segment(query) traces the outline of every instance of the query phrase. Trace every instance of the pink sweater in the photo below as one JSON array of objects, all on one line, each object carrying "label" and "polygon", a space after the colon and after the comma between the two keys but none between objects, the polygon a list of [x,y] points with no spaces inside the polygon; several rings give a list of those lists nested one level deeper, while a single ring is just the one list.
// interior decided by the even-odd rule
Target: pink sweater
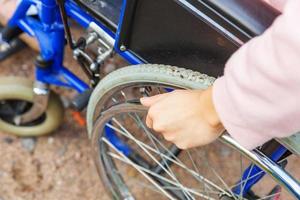
[{"label": "pink sweater", "polygon": [[213,100],[217,111],[223,124],[232,137],[245,147],[249,149],[252,149],[275,137],[286,137],[295,133],[300,130],[300,0],[266,0],[281,11],[283,13],[278,17],[270,28],[266,30],[264,34],[251,40],[240,48],[229,60],[226,65],[224,75],[216,80],[213,89]]}]

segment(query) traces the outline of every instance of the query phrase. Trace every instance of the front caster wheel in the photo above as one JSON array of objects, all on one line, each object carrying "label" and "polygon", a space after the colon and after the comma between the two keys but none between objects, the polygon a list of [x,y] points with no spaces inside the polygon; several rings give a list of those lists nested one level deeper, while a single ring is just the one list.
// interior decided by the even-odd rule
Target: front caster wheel
[{"label": "front caster wheel", "polygon": [[62,121],[63,117],[64,109],[62,103],[59,98],[55,93],[51,93],[49,98],[47,110],[37,119],[24,124],[16,125],[13,120],[15,116],[22,114],[29,110],[33,104],[33,82],[27,79],[18,77],[1,77],[0,80],[0,130],[14,135],[21,136],[38,136],[48,134],[58,128]]}]

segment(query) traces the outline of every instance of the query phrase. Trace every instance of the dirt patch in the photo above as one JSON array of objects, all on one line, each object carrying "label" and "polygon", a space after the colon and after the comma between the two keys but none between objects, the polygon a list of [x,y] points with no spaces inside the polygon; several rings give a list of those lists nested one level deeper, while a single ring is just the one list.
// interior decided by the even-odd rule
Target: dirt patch
[{"label": "dirt patch", "polygon": [[[91,155],[90,142],[87,136],[85,127],[80,125],[73,119],[71,110],[67,109],[62,126],[50,136],[39,137],[31,145],[35,145],[32,151],[25,147],[22,140],[24,139],[2,133],[0,135],[0,200],[38,200],[43,199],[47,200],[62,199],[70,200],[95,199],[110,199],[106,195],[97,174]],[[12,57],[0,63],[0,72],[1,76],[13,75],[18,76],[27,77],[33,80],[34,76],[33,69],[33,61],[37,54],[29,49],[25,49]],[[77,75],[83,74],[75,61],[67,58],[72,58],[68,51],[65,64]],[[60,89],[57,91],[67,98],[71,98],[75,93],[69,89],[64,90]],[[110,68],[114,67],[114,62],[109,63]],[[87,78],[81,75],[83,79]]]}]

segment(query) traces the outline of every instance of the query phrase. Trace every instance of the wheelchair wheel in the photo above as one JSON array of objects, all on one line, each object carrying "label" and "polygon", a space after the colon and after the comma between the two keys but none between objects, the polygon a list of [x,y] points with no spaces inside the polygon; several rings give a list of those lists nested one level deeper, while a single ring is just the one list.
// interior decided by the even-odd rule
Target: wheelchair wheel
[{"label": "wheelchair wheel", "polygon": [[32,105],[33,97],[33,85],[32,81],[24,78],[16,77],[1,77],[0,80],[0,130],[7,133],[19,136],[38,136],[48,134],[58,128],[62,121],[63,117],[64,109],[62,103],[59,98],[55,93],[51,93],[49,98],[47,111],[37,119],[31,122],[24,124],[16,125],[13,120],[15,116],[23,113],[30,109]]},{"label": "wheelchair wheel", "polygon": [[[89,103],[87,116],[88,130],[92,140],[93,154],[97,168],[102,181],[114,199],[218,199],[222,200],[243,199],[253,200],[264,199],[272,200],[279,199],[295,199],[285,189],[278,185],[277,180],[264,171],[254,171],[258,169],[254,164],[254,158],[248,155],[237,144],[229,144],[225,137],[209,145],[202,147],[185,150],[180,150],[174,145],[164,140],[161,135],[147,128],[145,124],[146,109],[137,103],[139,98],[143,96],[150,96],[166,92],[175,89],[206,89],[215,79],[199,73],[175,67],[159,65],[140,65],[123,68],[111,73],[100,82],[93,93]],[[249,187],[249,182],[257,182],[254,187]],[[243,181],[239,180],[244,177]]]}]

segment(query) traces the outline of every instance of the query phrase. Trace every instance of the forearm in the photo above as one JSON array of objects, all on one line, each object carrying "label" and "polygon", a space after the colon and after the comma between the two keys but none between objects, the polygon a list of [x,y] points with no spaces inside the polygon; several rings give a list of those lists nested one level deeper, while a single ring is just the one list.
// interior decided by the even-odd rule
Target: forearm
[{"label": "forearm", "polygon": [[300,1],[292,0],[287,3],[284,12],[265,33],[246,44],[233,55],[226,65],[224,76],[220,78],[215,82],[213,90],[213,99],[217,111],[223,124],[230,134],[243,145],[250,149],[262,144],[268,140],[275,137],[285,137],[294,133],[299,130],[300,110],[299,104],[300,100],[300,64],[299,60],[300,44],[300,27],[296,25],[300,16],[299,10],[300,6]]}]

